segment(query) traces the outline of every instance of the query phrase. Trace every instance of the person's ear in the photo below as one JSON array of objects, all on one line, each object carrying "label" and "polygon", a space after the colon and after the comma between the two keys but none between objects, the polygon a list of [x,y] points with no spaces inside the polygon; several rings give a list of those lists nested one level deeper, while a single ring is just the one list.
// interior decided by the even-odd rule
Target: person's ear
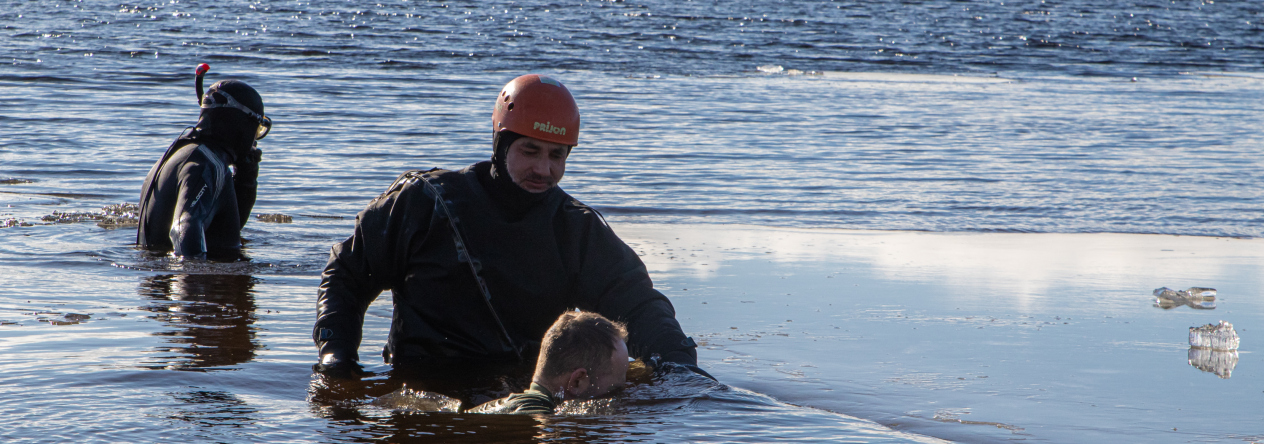
[{"label": "person's ear", "polygon": [[569,374],[566,387],[567,394],[567,398],[577,397],[588,391],[591,385],[591,381],[587,369],[583,368],[577,368]]}]

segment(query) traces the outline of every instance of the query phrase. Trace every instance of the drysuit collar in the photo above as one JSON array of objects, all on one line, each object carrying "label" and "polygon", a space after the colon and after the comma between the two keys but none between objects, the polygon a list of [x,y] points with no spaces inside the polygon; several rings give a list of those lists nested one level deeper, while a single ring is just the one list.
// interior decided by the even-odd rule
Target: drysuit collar
[{"label": "drysuit collar", "polygon": [[547,199],[558,189],[556,185],[548,190],[540,193],[532,193],[518,186],[509,175],[505,160],[510,144],[522,136],[516,133],[505,131],[495,132],[493,138],[494,151],[490,164],[481,163],[475,168],[480,183],[500,208],[506,212],[510,219],[516,219],[520,217],[527,211]]}]

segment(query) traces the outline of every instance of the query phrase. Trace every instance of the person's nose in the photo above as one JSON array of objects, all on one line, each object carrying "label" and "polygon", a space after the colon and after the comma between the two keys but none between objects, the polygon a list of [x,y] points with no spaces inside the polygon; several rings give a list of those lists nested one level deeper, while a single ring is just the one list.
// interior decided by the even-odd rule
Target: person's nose
[{"label": "person's nose", "polygon": [[543,159],[538,161],[534,163],[532,172],[537,175],[547,177],[552,177],[551,172],[552,167],[551,163],[547,159]]}]

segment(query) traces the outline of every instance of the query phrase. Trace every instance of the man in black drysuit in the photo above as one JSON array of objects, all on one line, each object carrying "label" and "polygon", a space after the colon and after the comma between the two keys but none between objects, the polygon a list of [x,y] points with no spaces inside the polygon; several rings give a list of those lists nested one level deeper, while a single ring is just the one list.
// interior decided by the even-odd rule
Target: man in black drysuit
[{"label": "man in black drysuit", "polygon": [[[337,377],[360,374],[358,350],[365,311],[383,289],[393,291],[393,319],[383,358],[393,365],[476,369],[535,358],[542,336],[559,314],[576,308],[597,313],[627,324],[630,355],[696,366],[696,344],[682,332],[669,299],[655,289],[644,265],[635,252],[619,239],[597,212],[557,188],[568,154],[577,141],[580,115],[568,90],[554,79],[530,74],[508,83],[498,99],[494,117],[493,158],[456,171],[407,172],[359,214],[353,235],[333,247],[318,292],[318,317],[312,332],[322,360],[314,369]],[[480,289],[480,277],[488,292]]]},{"label": "man in black drysuit", "polygon": [[201,101],[202,112],[196,127],[177,139],[149,172],[141,191],[141,206],[137,242],[143,248],[156,251],[173,251],[175,255],[190,258],[226,260],[239,260],[241,247],[240,233],[255,202],[261,152],[255,145],[271,129],[271,120],[265,117],[262,99],[252,87],[241,81],[227,80],[212,85]]}]

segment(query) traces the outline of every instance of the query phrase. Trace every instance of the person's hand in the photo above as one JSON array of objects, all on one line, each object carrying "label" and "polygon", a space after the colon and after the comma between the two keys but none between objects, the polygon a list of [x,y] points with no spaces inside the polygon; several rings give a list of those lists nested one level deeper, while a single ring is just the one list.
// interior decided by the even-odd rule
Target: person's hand
[{"label": "person's hand", "polygon": [[262,150],[256,146],[251,149],[247,154],[246,159],[253,163],[257,163],[261,162],[262,154]]},{"label": "person's hand", "polygon": [[259,163],[261,159],[262,153],[257,147],[248,152],[245,156],[239,157],[234,163],[235,173],[233,177],[235,185],[239,189],[239,193],[245,189],[252,189],[257,188],[257,181],[259,174]]},{"label": "person's hand", "polygon": [[246,156],[238,158],[234,163],[235,171],[234,179],[239,182],[246,181],[253,182],[257,180],[259,173],[259,164],[261,157],[261,151],[256,148],[250,151]]},{"label": "person's hand", "polygon": [[313,366],[313,371],[332,378],[339,379],[359,379],[373,374],[365,371],[360,364],[354,360],[340,358],[331,353],[323,356],[320,362]]},{"label": "person's hand", "polygon": [[653,370],[654,374],[662,374],[677,371],[677,369],[684,369],[718,382],[718,379],[696,365],[663,359],[659,354],[656,353],[651,356],[647,363]]}]

